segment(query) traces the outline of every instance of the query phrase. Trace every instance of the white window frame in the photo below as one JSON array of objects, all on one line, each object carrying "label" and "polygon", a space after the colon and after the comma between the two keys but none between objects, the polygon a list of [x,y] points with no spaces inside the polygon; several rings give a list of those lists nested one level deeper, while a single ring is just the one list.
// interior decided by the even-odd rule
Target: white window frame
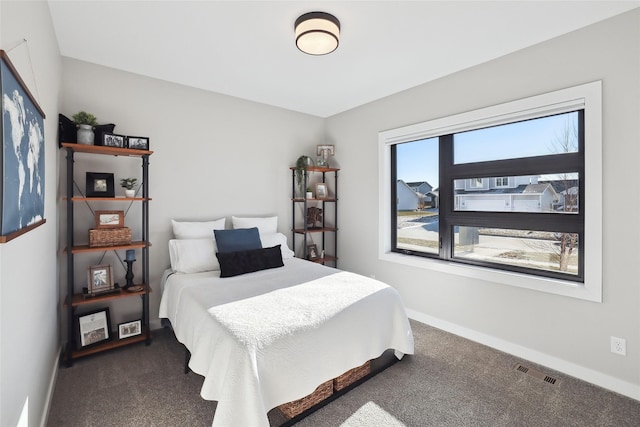
[{"label": "white window frame", "polygon": [[[495,180],[496,184],[496,188],[504,188],[509,186],[509,181],[508,177],[496,177]],[[506,184],[498,184],[499,181],[503,181],[506,180]]]},{"label": "white window frame", "polygon": [[484,179],[482,178],[472,178],[468,180],[469,184],[469,190],[475,190],[484,189]]},{"label": "white window frame", "polygon": [[[602,303],[602,81],[596,81],[585,84],[514,101],[403,127],[379,132],[379,229],[378,252],[380,260],[487,281]],[[461,264],[453,262],[391,252],[391,147],[396,144],[540,117],[573,111],[584,108],[585,162],[585,185],[590,191],[585,197],[585,239],[589,243],[580,249],[584,257],[584,283],[576,283],[571,281]]]}]

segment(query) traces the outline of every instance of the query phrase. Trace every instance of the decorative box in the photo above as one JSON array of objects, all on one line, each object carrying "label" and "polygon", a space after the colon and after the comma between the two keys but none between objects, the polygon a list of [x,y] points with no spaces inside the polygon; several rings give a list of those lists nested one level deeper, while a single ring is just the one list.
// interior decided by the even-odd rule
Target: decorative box
[{"label": "decorative box", "polygon": [[123,227],[121,228],[91,229],[89,231],[89,247],[105,247],[112,246],[127,245],[131,243],[132,237],[131,229],[127,227]]}]

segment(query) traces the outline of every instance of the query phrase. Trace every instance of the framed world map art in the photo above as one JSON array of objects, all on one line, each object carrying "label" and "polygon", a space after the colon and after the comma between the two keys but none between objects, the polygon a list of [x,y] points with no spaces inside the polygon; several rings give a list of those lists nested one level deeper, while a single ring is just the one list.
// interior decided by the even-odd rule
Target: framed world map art
[{"label": "framed world map art", "polygon": [[0,50],[1,61],[0,68],[0,79],[2,114],[0,125],[2,133],[2,152],[1,157],[2,171],[0,243],[5,243],[45,223],[44,214],[45,177],[44,150],[44,123],[45,115],[17,72],[4,50]]}]

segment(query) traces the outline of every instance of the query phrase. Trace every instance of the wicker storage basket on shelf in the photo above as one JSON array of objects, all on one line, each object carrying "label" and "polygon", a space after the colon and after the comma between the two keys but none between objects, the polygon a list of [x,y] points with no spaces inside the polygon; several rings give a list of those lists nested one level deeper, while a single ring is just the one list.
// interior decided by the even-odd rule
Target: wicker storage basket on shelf
[{"label": "wicker storage basket on shelf", "polygon": [[371,372],[371,361],[369,360],[362,365],[358,367],[352,369],[341,375],[333,380],[334,391],[339,391],[352,384],[367,375]]},{"label": "wicker storage basket on shelf", "polygon": [[309,395],[295,401],[283,404],[278,407],[287,418],[292,418],[300,414],[320,402],[324,400],[333,394],[333,380],[329,380],[318,387],[314,392]]},{"label": "wicker storage basket on shelf", "polygon": [[103,247],[125,245],[130,244],[132,239],[131,229],[127,227],[120,228],[96,229],[89,229],[89,247]]}]

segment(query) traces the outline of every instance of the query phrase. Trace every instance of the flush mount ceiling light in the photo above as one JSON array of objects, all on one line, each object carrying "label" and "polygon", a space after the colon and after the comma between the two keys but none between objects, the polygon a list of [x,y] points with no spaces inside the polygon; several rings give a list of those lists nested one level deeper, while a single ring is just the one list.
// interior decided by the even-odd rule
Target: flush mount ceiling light
[{"label": "flush mount ceiling light", "polygon": [[335,16],[324,12],[312,12],[301,15],[295,22],[296,47],[303,52],[312,55],[324,55],[333,52],[338,46],[339,42],[340,22]]}]

